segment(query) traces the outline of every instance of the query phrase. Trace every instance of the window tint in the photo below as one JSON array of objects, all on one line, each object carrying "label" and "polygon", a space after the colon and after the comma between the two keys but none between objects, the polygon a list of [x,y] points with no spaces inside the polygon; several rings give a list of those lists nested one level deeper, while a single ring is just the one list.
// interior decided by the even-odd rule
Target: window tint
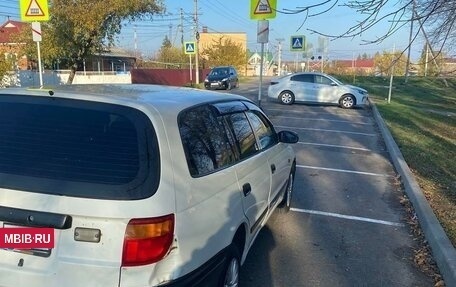
[{"label": "window tint", "polygon": [[237,147],[240,152],[240,158],[243,159],[255,154],[258,149],[255,137],[249,122],[244,113],[235,113],[226,116],[226,120],[232,129],[235,137],[235,143]]},{"label": "window tint", "polygon": [[332,80],[324,76],[320,75],[315,75],[315,79],[316,83],[321,84],[327,85],[331,85],[333,82]]},{"label": "window tint", "polygon": [[278,137],[271,125],[267,121],[260,113],[248,112],[247,115],[251,123],[257,137],[260,145],[260,149],[265,149],[278,143]]},{"label": "window tint", "polygon": [[[0,102],[0,168],[1,186],[45,193],[55,193],[71,196],[116,199],[137,199],[151,196],[154,191],[150,186],[145,188],[149,192],[143,193],[138,188],[145,180],[148,173],[158,185],[159,169],[158,150],[150,121],[144,114],[131,108],[115,105],[66,99],[17,96],[1,96]],[[153,147],[147,146],[147,142],[155,143]],[[145,130],[149,130],[151,134],[147,135]],[[155,170],[147,171],[149,166]],[[146,140],[146,136],[152,137]]]},{"label": "window tint", "polygon": [[183,112],[179,117],[179,128],[184,148],[189,169],[192,176],[199,176],[204,175],[234,163],[236,157],[227,137],[225,127],[222,123],[220,118],[215,117],[215,111],[209,106],[200,106]]},{"label": "window tint", "polygon": [[313,83],[314,81],[314,76],[311,74],[299,74],[291,77],[291,81],[305,82],[309,83]]}]

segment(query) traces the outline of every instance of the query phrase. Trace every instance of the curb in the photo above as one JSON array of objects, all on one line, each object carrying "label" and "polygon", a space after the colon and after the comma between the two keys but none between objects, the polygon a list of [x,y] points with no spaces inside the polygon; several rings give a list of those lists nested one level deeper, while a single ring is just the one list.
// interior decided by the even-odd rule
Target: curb
[{"label": "curb", "polygon": [[389,130],[374,103],[369,100],[374,116],[382,135],[394,166],[400,176],[405,189],[406,194],[410,200],[432,251],[434,259],[438,266],[446,286],[456,286],[456,251],[436,217],[409,168],[399,148],[393,138]]}]

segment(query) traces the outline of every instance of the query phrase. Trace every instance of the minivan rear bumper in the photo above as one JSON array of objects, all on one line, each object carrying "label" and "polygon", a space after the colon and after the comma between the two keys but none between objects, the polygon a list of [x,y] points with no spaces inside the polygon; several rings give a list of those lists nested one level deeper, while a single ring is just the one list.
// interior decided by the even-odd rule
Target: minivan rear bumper
[{"label": "minivan rear bumper", "polygon": [[193,286],[204,287],[210,287],[217,286],[219,282],[224,270],[227,263],[227,254],[226,249],[224,249],[204,264],[197,269],[188,274],[159,286],[174,287],[189,287]]}]

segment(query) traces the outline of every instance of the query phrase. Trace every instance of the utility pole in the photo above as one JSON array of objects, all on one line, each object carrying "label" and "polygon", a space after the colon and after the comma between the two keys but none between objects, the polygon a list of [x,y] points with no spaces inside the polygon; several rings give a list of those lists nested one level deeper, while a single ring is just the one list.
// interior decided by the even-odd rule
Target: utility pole
[{"label": "utility pole", "polygon": [[170,22],[169,27],[169,40],[172,44],[172,28],[173,26]]},{"label": "utility pole", "polygon": [[280,38],[281,39],[276,39],[278,42],[278,76],[281,76],[282,74],[281,62],[282,50],[282,41],[284,41],[284,39]]},{"label": "utility pole", "polygon": [[428,64],[429,50],[429,46],[427,42],[426,41],[425,56],[425,64],[424,77],[427,77]]},{"label": "utility pole", "polygon": [[391,72],[389,88],[388,99],[387,101],[388,103],[389,104],[391,100],[392,88],[394,73],[394,69],[396,62],[397,59],[395,57],[395,44],[393,47],[392,59],[393,59],[391,67]]},{"label": "utility pole", "polygon": [[[441,73],[441,68],[439,64],[437,63],[436,58],[428,37],[427,34],[424,29],[423,24],[417,12],[416,11],[415,6],[414,6],[413,13],[414,16],[416,14],[417,17],[415,18],[417,19],[420,26],[420,30],[421,30],[425,38],[427,46],[431,54],[433,62],[437,69],[439,74]],[[444,77],[442,78],[444,82],[446,87],[449,87],[447,80]],[[413,0],[413,2],[415,5],[415,0]]]},{"label": "utility pole", "polygon": [[184,43],[184,38],[183,21],[183,10],[184,9],[180,8],[180,24],[181,40],[181,47],[183,47]]},{"label": "utility pole", "polygon": [[194,17],[195,27],[195,36],[196,42],[195,53],[195,74],[196,72],[195,78],[195,82],[197,86],[199,83],[199,41],[198,22],[198,7],[197,0],[194,0],[195,6],[195,13]]},{"label": "utility pole", "polygon": [[410,22],[411,22],[409,38],[408,52],[406,66],[405,79],[405,83],[409,82],[408,81],[410,65],[411,50],[413,33],[414,11],[415,9],[415,2],[413,2],[412,5],[413,5],[412,14]]},{"label": "utility pole", "polygon": [[137,29],[136,31],[137,26],[135,24],[134,26],[134,55],[136,59],[137,57]]},{"label": "utility pole", "polygon": [[353,79],[353,83],[355,83],[356,79],[355,63],[355,52],[353,52],[352,59],[352,65]]}]

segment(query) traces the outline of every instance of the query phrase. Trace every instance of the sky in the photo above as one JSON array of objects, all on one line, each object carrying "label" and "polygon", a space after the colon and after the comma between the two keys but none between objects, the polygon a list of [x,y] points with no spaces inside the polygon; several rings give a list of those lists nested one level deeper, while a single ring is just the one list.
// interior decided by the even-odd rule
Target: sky
[{"label": "sky", "polygon": [[[265,46],[265,51],[276,53],[280,41],[282,45],[282,59],[303,59],[302,53],[291,51],[290,42],[292,36],[305,36],[307,41],[314,46],[314,55],[323,54],[315,51],[319,44],[319,35],[310,31],[315,30],[323,34],[340,35],[363,19],[362,15],[341,5],[348,1],[325,0],[277,0],[277,14],[275,19],[269,19],[269,41]],[[164,0],[167,14],[154,16],[152,20],[147,20],[130,23],[126,23],[116,41],[116,45],[127,50],[136,50],[144,56],[152,56],[157,52],[166,35],[174,45],[179,46],[182,33],[180,27],[182,22],[184,41],[194,41],[194,32],[195,0]],[[257,30],[258,21],[250,19],[250,3],[257,0],[197,0],[198,27],[201,33],[202,26],[206,26],[209,32],[245,32],[247,36],[247,46],[252,51],[260,51],[261,44],[257,44]],[[393,35],[380,43],[365,45],[366,41],[371,41],[383,35],[391,24],[389,20],[384,20],[360,35],[353,38],[338,39],[328,38],[327,52],[323,56],[329,60],[344,59],[351,59],[365,53],[370,56],[377,52],[406,50],[411,26],[405,25]],[[19,9],[19,0],[0,0],[0,23],[7,21],[8,17],[13,20],[20,20]],[[300,7],[313,5],[325,1],[329,2],[325,5],[316,7],[311,9],[306,19],[306,13],[289,14],[282,13],[278,11],[287,12],[296,11]],[[423,45],[423,40],[419,36],[412,46],[412,61],[419,58]],[[393,11],[400,0],[388,0],[389,6],[384,7],[383,14]],[[330,11],[320,14],[331,7],[336,1],[337,3]]]}]

